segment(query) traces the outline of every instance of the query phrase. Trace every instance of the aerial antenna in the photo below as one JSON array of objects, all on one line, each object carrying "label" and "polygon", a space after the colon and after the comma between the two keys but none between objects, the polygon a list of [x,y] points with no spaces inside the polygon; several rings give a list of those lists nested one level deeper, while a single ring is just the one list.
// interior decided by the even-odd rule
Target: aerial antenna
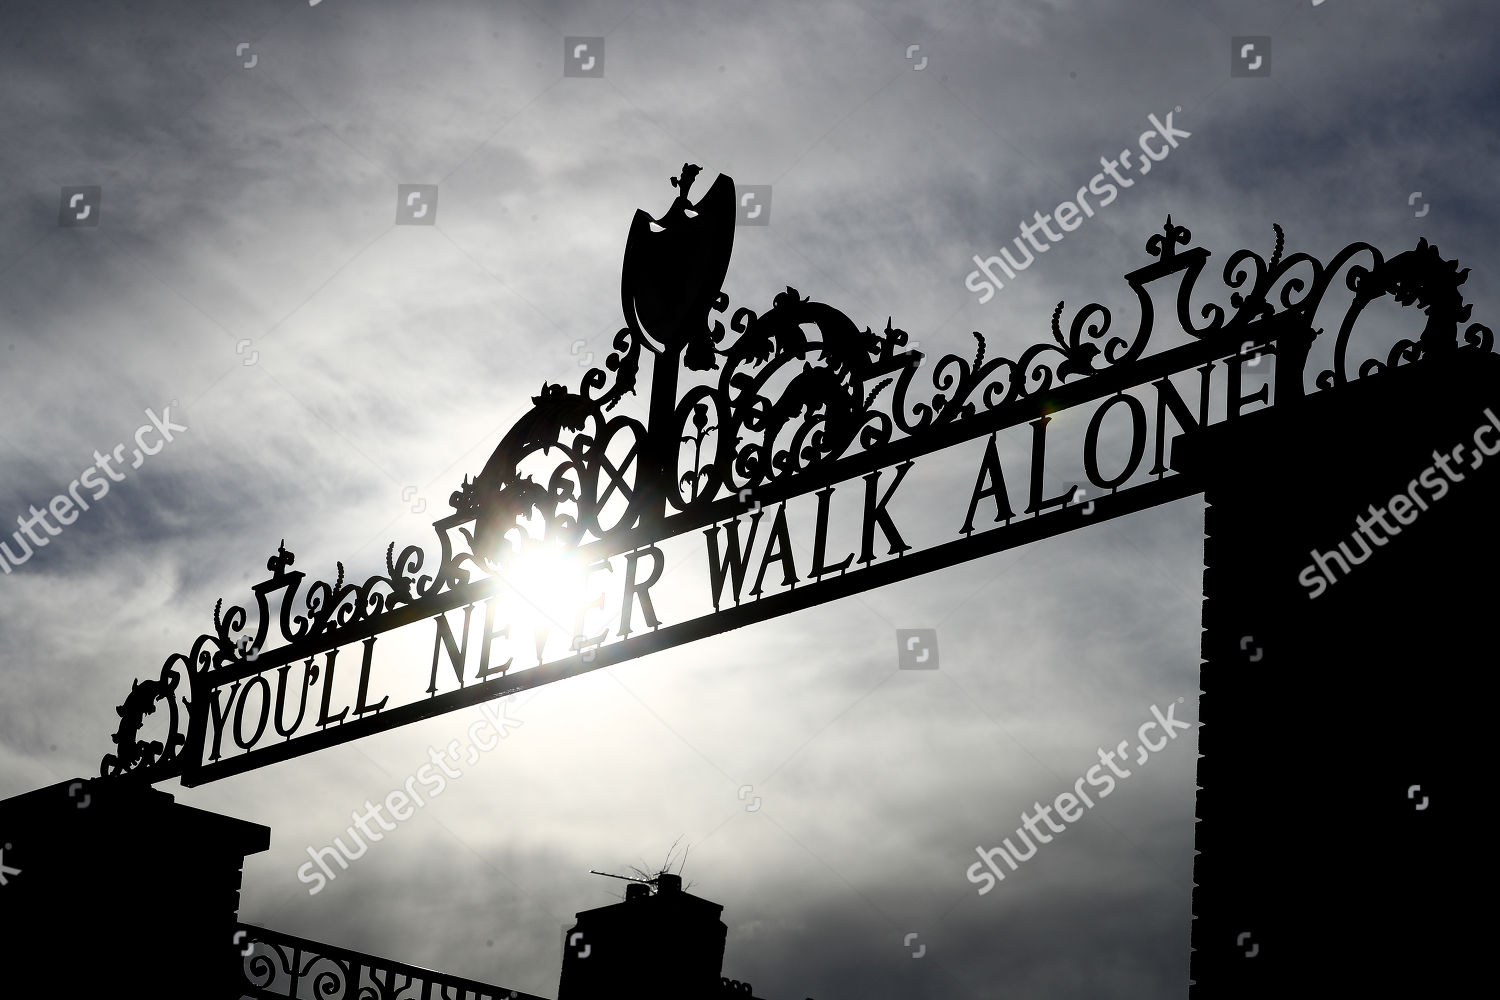
[{"label": "aerial antenna", "polygon": [[643,878],[632,876],[621,875],[594,870],[590,870],[590,874],[602,875],[607,877],[636,882],[644,884],[653,885],[658,882],[658,878]]},{"label": "aerial antenna", "polygon": [[631,865],[632,875],[623,875],[592,869],[588,873],[645,885],[651,888],[653,893],[661,891],[663,877],[674,879],[676,887],[681,887],[681,873],[686,861],[687,849],[685,848],[679,861],[677,874],[673,877],[671,860],[682,838],[680,837],[672,845],[662,866],[653,871]]}]

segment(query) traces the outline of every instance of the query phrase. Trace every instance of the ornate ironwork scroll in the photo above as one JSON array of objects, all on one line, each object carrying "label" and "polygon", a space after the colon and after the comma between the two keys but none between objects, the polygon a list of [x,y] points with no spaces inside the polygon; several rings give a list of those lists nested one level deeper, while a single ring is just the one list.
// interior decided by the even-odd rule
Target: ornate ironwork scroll
[{"label": "ornate ironwork scroll", "polygon": [[[1050,337],[1013,357],[994,355],[976,330],[972,353],[944,355],[929,364],[889,318],[878,333],[789,286],[762,311],[731,305],[722,288],[734,237],[733,182],[721,175],[696,204],[688,197],[699,168],[684,164],[671,205],[659,219],[637,210],[627,241],[620,289],[624,322],[602,367],[587,371],[576,389],[545,383],[474,479],[467,477],[449,500],[454,512],[436,522],[435,557],[415,545],[387,548],[384,573],[349,581],[340,562],[332,581],[307,579],[283,544],[266,564],[271,576],[254,586],[248,606],[214,607],[213,630],[167,660],[157,677],[133,684],[102,773],[158,781],[202,768],[208,719],[217,689],[279,674],[274,720],[275,733],[289,739],[309,711],[308,692],[321,670],[311,657],[475,602],[525,545],[562,547],[595,561],[741,515],[747,496],[765,504],[803,495],[1083,402],[1105,398],[1205,363],[1263,352],[1276,354],[1276,399],[1301,397],[1318,308],[1339,280],[1353,295],[1334,336],[1333,364],[1313,380],[1320,391],[1432,356],[1493,349],[1492,330],[1474,322],[1459,290],[1468,273],[1425,241],[1388,259],[1369,243],[1351,243],[1325,264],[1305,252],[1285,255],[1280,225],[1269,258],[1245,248],[1228,257],[1221,275],[1230,300],[1195,305],[1210,251],[1190,245],[1191,232],[1171,219],[1145,243],[1151,261],[1125,275],[1141,313],[1133,331],[1116,329],[1110,308],[1093,302],[1071,312],[1060,301],[1050,317]],[[1351,334],[1368,305],[1384,296],[1427,317],[1419,335],[1397,341],[1382,358],[1351,362]],[[1148,355],[1155,318],[1153,292],[1174,281],[1176,320],[1190,342]],[[1152,483],[1130,503],[1115,495],[1100,501],[1108,517],[1197,490]],[[954,551],[898,571],[864,568],[861,589],[958,560]],[[322,727],[308,746],[326,745],[381,728],[359,710],[343,738]],[[726,610],[724,628],[795,609],[797,602],[770,602],[761,611]],[[408,710],[400,719],[420,718],[494,695],[468,695]],[[858,589],[842,579],[819,581],[822,596],[803,597],[800,607]],[[651,373],[644,421],[621,404],[639,392],[647,364]],[[661,633],[686,641],[713,633],[712,623],[697,621]],[[164,704],[165,737],[148,741],[141,736],[144,720]],[[595,667],[652,647],[624,644],[623,651],[602,650]],[[1078,526],[1080,522],[1018,534],[1019,541]],[[301,704],[292,723],[289,690],[301,686]],[[989,552],[1018,541],[987,542]]]},{"label": "ornate ironwork scroll", "polygon": [[239,924],[235,941],[243,956],[241,994],[261,1000],[294,1000],[306,996],[339,1000],[543,1000],[537,996],[436,972],[246,924]]}]

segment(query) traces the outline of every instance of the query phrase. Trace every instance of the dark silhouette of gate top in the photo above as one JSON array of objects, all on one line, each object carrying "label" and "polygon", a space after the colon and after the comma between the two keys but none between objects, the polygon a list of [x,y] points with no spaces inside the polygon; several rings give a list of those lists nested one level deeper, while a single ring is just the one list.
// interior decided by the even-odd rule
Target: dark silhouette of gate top
[{"label": "dark silhouette of gate top", "polygon": [[[1320,391],[1430,357],[1492,350],[1493,333],[1470,319],[1459,289],[1468,274],[1425,241],[1388,259],[1368,243],[1352,243],[1325,264],[1303,252],[1284,256],[1280,226],[1269,259],[1246,248],[1229,257],[1222,272],[1230,303],[1194,305],[1195,286],[1210,257],[1172,217],[1144,246],[1151,261],[1125,275],[1142,313],[1135,331],[1116,332],[1108,307],[1090,303],[1068,315],[1061,301],[1051,315],[1051,337],[1013,358],[993,356],[977,331],[973,354],[928,361],[888,319],[882,332],[861,329],[841,311],[786,287],[764,312],[730,307],[723,285],[735,232],[734,184],[722,174],[696,204],[689,197],[699,168],[684,164],[671,205],[659,219],[637,210],[627,240],[621,283],[623,322],[603,367],[587,371],[577,389],[545,383],[477,476],[451,494],[452,513],[436,522],[437,558],[414,545],[386,551],[385,573],[358,580],[309,581],[282,542],[246,605],[215,605],[212,629],[129,691],[102,775],[155,782],[177,776],[191,786],[1200,492],[1200,477],[1172,471],[1162,444],[1168,414],[1186,434],[1209,423],[1208,373],[1222,363],[1227,373],[1226,421],[1254,400],[1270,406],[1269,385],[1245,394],[1243,366],[1274,354],[1276,402],[1302,397],[1318,307],[1339,276],[1353,295],[1333,336],[1332,365],[1313,380]],[[529,545],[571,552],[585,565],[624,556],[625,598],[617,637],[579,635],[567,655],[520,671],[488,662],[495,629],[487,605],[478,670],[468,675],[470,612],[499,589],[516,556]],[[992,437],[959,538],[917,550],[907,543],[884,505],[918,457],[987,434]],[[754,528],[776,503],[771,538],[786,538],[786,500],[815,492],[819,500],[818,557],[804,580],[786,566],[779,592],[739,598],[744,565],[733,566],[742,522]],[[714,611],[683,621],[661,623],[648,594],[664,567],[658,542],[696,529],[709,539]],[[372,652],[377,635],[422,620],[436,620],[432,677],[424,696],[396,705],[372,683]],[[1050,413],[1100,401],[1085,442],[1084,465],[1096,497],[1075,485],[1048,498],[1040,476]],[[1366,306],[1383,295],[1426,316],[1420,333],[1392,344],[1385,356],[1353,361],[1350,337]],[[865,515],[859,557],[824,563],[828,507],[835,485],[856,480]],[[1031,425],[1033,448],[1027,507],[1019,515],[1010,507],[992,435],[1023,423]],[[1123,473],[1110,478],[1098,470],[1099,424],[1118,402],[1137,429]],[[1152,293],[1176,282],[1175,312],[1187,342],[1148,355],[1155,314]],[[1127,485],[1144,457],[1144,407],[1125,391],[1149,387],[1157,394],[1155,458],[1145,482]],[[357,703],[331,711],[336,653],[355,643],[363,648],[338,663],[347,681],[361,656]],[[1169,379],[1194,368],[1203,373],[1197,414]],[[446,652],[457,684],[439,692],[439,655]],[[622,403],[645,392],[644,423]],[[994,524],[976,529],[975,514],[991,504]],[[734,605],[720,607],[726,576],[733,576]],[[444,615],[463,608],[462,638]],[[697,374],[688,388],[678,386],[684,369]],[[163,738],[146,739],[146,717]]]}]

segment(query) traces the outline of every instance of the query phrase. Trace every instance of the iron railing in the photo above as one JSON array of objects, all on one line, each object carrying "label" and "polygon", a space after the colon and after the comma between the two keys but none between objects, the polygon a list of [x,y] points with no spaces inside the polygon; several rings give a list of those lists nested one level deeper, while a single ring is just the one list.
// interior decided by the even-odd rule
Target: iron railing
[{"label": "iron railing", "polygon": [[549,1000],[539,996],[426,969],[242,923],[236,936],[242,955],[241,997],[253,1000],[451,1000]]}]

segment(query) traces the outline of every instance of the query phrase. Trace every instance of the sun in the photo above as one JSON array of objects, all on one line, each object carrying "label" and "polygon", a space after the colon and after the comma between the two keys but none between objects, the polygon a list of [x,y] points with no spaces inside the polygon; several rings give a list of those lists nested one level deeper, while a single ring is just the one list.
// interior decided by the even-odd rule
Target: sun
[{"label": "sun", "polygon": [[521,545],[501,575],[515,594],[517,613],[530,620],[538,635],[550,634],[571,640],[580,608],[585,601],[585,564],[576,552],[558,543],[527,539]]}]

